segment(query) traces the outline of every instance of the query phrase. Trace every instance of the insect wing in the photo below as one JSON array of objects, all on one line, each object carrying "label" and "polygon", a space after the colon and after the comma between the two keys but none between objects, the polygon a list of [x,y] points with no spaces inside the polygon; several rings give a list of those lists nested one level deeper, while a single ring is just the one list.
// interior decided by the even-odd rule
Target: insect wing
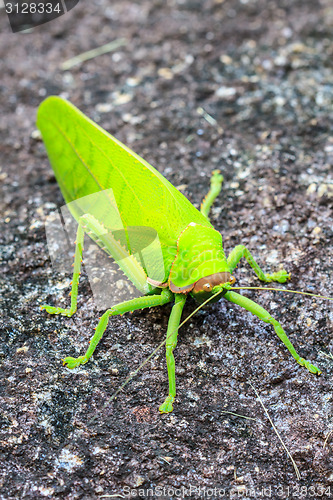
[{"label": "insect wing", "polygon": [[[66,203],[71,202],[91,194],[112,188],[116,203],[124,228],[142,226],[154,228],[158,233],[166,265],[170,268],[176,253],[176,241],[183,230],[192,222],[205,226],[212,227],[208,219],[195,208],[185,196],[181,193],[150,164],[83,114],[69,102],[58,97],[49,97],[39,106],[37,124],[41,131],[52,167]],[[81,212],[76,213],[74,205],[72,212],[77,220]],[[106,227],[110,222],[105,218],[100,218]],[[174,245],[174,254],[170,255],[169,248]],[[112,231],[116,229],[113,225],[109,227]]]}]

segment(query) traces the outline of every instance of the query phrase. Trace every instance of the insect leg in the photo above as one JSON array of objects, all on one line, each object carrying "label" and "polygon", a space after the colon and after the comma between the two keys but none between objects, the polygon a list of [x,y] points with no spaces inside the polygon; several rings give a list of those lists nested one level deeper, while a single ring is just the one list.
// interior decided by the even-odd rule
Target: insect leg
[{"label": "insect leg", "polygon": [[181,317],[182,311],[186,301],[186,295],[180,294],[175,294],[175,303],[172,309],[168,324],[166,346],[166,356],[169,385],[169,394],[164,403],[160,405],[159,410],[162,413],[168,413],[173,411],[172,402],[173,404],[176,394],[175,369],[175,362],[173,352],[177,344],[178,329]]},{"label": "insect leg", "polygon": [[229,291],[223,296],[228,300],[242,307],[253,314],[266,323],[270,324],[274,327],[275,331],[281,340],[287,348],[296,361],[302,366],[306,367],[310,372],[318,375],[322,372],[318,368],[310,363],[310,362],[299,356],[286,334],[279,322],[274,319],[265,309],[255,302],[243,296],[232,291]]},{"label": "insect leg", "polygon": [[268,282],[276,281],[280,283],[283,283],[290,279],[290,273],[288,273],[283,269],[274,273],[270,274],[264,273],[257,263],[248,249],[243,245],[237,245],[231,252],[228,257],[227,261],[231,272],[235,269],[241,258],[245,257],[250,266],[252,267],[255,273],[261,281]]},{"label": "insect leg", "polygon": [[95,333],[90,341],[89,346],[84,356],[81,356],[77,358],[67,357],[63,360],[63,364],[72,369],[87,362],[94,352],[98,344],[101,339],[108,324],[109,317],[112,316],[121,315],[125,313],[140,309],[162,305],[172,301],[173,297],[173,293],[168,290],[162,290],[161,295],[150,295],[137,298],[120,303],[107,310],[102,316],[95,330]]},{"label": "insect leg", "polygon": [[208,218],[208,216],[210,209],[216,198],[219,194],[221,190],[223,180],[223,176],[221,175],[219,170],[214,170],[212,173],[210,190],[202,202],[200,211]]},{"label": "insect leg", "polygon": [[84,240],[84,230],[81,221],[78,226],[76,238],[76,244],[75,248],[73,277],[72,282],[72,286],[70,294],[71,296],[71,305],[69,309],[61,308],[43,304],[40,308],[46,310],[50,314],[59,314],[70,317],[76,312],[77,308],[78,285],[79,281],[81,265],[82,261],[82,256]]}]

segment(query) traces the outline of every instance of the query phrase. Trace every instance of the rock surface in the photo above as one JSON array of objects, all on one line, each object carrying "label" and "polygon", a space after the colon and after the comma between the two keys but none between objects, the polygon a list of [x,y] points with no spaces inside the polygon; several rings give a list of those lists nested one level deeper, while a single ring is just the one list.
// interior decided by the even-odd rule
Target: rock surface
[{"label": "rock surface", "polygon": [[[108,495],[172,498],[239,498],[327,498],[333,487],[332,436],[332,303],[296,295],[267,292],[243,292],[269,310],[282,323],[299,353],[319,366],[323,373],[318,379],[296,364],[270,326],[223,300],[202,310],[180,331],[176,357],[178,394],[173,414],[159,416],[158,407],[168,390],[163,348],[108,407],[102,406],[125,379],[164,338],[170,306],[112,319],[92,361],[73,373],[62,367],[61,357],[83,354],[100,312],[96,309],[86,275],[81,276],[78,313],[71,319],[46,315],[38,306],[45,302],[66,306],[70,276],[60,277],[51,269],[44,227],[46,216],[64,203],[35,128],[35,112],[41,100],[52,94],[65,96],[92,118],[155,166],[196,205],[208,190],[211,170],[220,168],[225,177],[224,190],[214,205],[212,222],[223,234],[226,253],[239,243],[247,245],[265,271],[275,271],[281,262],[293,277],[286,288],[332,295],[332,214],[332,4],[328,0],[278,1],[250,0],[114,1],[98,0],[80,3],[70,13],[29,33],[11,34],[3,9],[1,20],[0,145],[1,217],[0,248],[1,336],[1,446],[0,499],[32,498],[92,499]],[[62,64],[74,56],[117,39],[123,39],[116,50],[64,70]],[[296,473],[252,388],[256,389],[298,468],[302,479],[297,480]],[[235,273],[239,286],[259,284],[244,262]],[[194,309],[194,302],[187,302],[185,315]]]}]

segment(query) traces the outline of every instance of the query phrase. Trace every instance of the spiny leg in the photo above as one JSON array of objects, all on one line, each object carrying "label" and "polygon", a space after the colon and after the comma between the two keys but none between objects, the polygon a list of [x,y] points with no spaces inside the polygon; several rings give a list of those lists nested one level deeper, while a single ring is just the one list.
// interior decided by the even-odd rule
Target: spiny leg
[{"label": "spiny leg", "polygon": [[45,304],[40,307],[45,310],[50,314],[59,314],[70,317],[76,312],[77,308],[78,286],[81,272],[82,256],[84,240],[84,235],[85,231],[80,221],[78,226],[75,245],[74,264],[73,276],[71,285],[72,285],[70,294],[71,298],[71,305],[69,309],[51,306]]},{"label": "spiny leg", "polygon": [[177,344],[178,329],[181,318],[182,311],[186,301],[186,295],[180,294],[175,294],[175,302],[170,315],[168,324],[166,346],[166,356],[169,385],[169,394],[162,405],[160,405],[159,410],[162,413],[168,413],[173,411],[172,402],[173,404],[176,394],[175,369],[175,362],[173,352]]},{"label": "spiny leg", "polygon": [[63,360],[63,364],[72,369],[82,364],[87,363],[90,357],[91,357],[103,335],[108,324],[109,317],[119,315],[136,310],[163,305],[173,300],[173,293],[168,290],[163,290],[160,295],[148,295],[123,302],[114,306],[106,311],[102,316],[95,330],[95,333],[89,343],[89,346],[84,356],[80,356],[77,358],[67,357]]},{"label": "spiny leg", "polygon": [[216,198],[219,194],[222,188],[223,176],[221,175],[219,170],[214,170],[212,173],[210,190],[202,202],[200,211],[208,218],[209,213],[210,209]]},{"label": "spiny leg", "polygon": [[318,375],[322,372],[318,368],[310,363],[310,362],[299,356],[286,334],[283,329],[279,322],[274,319],[265,309],[255,302],[232,291],[228,291],[228,292],[224,294],[224,298],[242,307],[253,314],[266,323],[270,324],[274,327],[275,331],[281,340],[287,348],[296,361],[302,366],[306,367],[310,372]]},{"label": "spiny leg", "polygon": [[243,245],[238,245],[232,250],[227,259],[231,274],[234,269],[235,269],[240,260],[244,257],[252,268],[260,280],[268,283],[274,281],[281,283],[283,283],[290,279],[290,273],[288,273],[283,269],[277,272],[270,274],[264,273],[257,263],[248,249]]}]

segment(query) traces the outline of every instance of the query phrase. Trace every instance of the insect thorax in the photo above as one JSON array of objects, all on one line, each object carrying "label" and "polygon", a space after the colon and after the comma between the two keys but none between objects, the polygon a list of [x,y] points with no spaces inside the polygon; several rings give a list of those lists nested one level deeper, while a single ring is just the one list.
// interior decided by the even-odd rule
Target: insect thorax
[{"label": "insect thorax", "polygon": [[177,243],[177,253],[171,268],[169,279],[169,286],[174,287],[180,288],[189,287],[206,276],[218,273],[229,272],[228,266],[222,246],[222,237],[220,233],[213,228],[191,223],[186,228],[179,237]]}]

